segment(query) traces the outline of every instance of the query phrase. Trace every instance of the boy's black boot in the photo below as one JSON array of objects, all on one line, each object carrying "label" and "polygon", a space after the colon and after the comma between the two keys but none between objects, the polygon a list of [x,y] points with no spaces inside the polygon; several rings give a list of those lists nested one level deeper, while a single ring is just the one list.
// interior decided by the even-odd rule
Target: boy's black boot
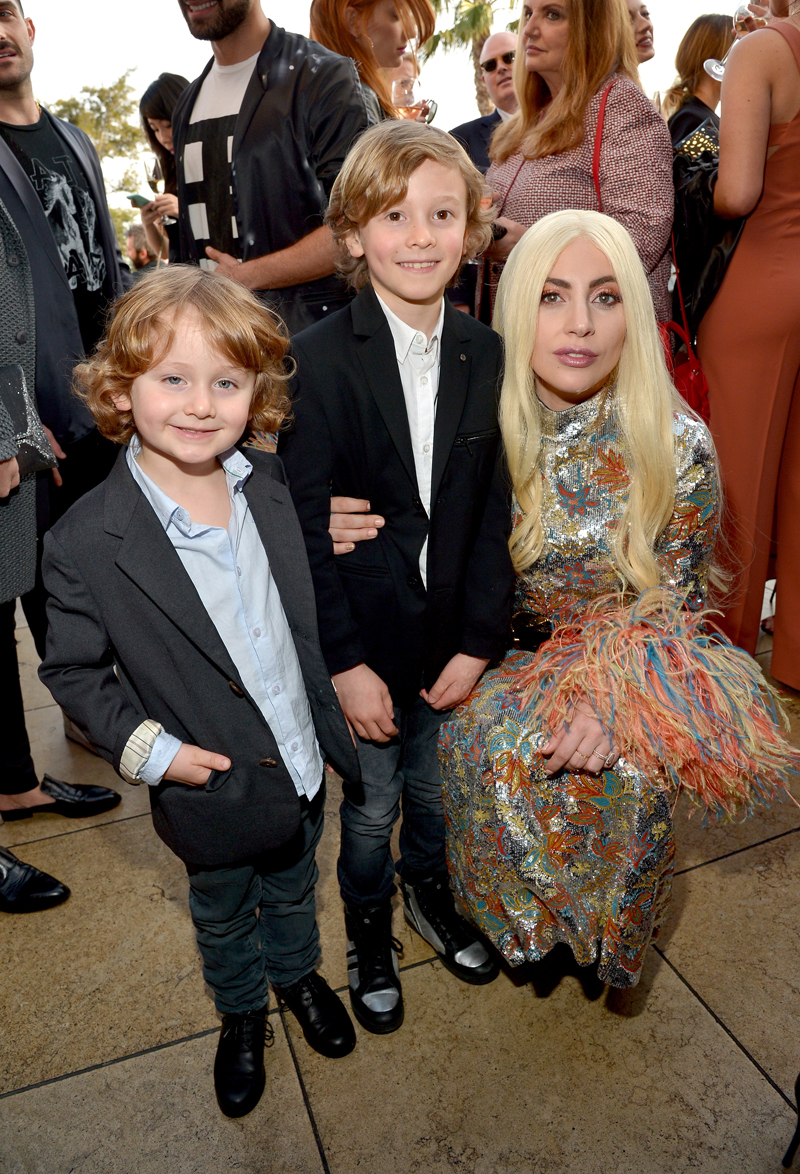
[{"label": "boy's black boot", "polygon": [[352,1009],[359,1023],[373,1034],[387,1034],[399,1028],[403,1022],[404,1011],[397,956],[401,954],[403,947],[391,934],[392,907],[388,899],[383,904],[372,906],[346,906],[347,954],[349,993]]},{"label": "boy's black boot", "polygon": [[214,1066],[215,1091],[220,1109],[229,1118],[239,1118],[251,1112],[260,1100],[265,1086],[264,1047],[272,1045],[274,1032],[271,1025],[266,1022],[266,1007],[256,1011],[223,1014],[221,1031]]},{"label": "boy's black boot", "polygon": [[348,1055],[355,1047],[356,1039],[354,1028],[344,1005],[322,976],[313,970],[292,985],[275,988],[279,998],[292,1012],[301,1026],[306,1040],[317,1052],[330,1058],[338,1058]]},{"label": "boy's black boot", "polygon": [[401,879],[405,916],[410,925],[432,946],[447,969],[465,982],[480,985],[492,982],[499,974],[499,967],[477,935],[457,912],[446,872],[410,883]]}]

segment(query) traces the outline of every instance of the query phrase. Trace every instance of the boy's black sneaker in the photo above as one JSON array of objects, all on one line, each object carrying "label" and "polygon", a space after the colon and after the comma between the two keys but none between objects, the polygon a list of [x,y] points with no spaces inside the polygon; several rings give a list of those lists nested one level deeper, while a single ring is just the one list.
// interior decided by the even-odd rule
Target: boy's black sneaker
[{"label": "boy's black sneaker", "polygon": [[310,1046],[319,1053],[330,1058],[340,1058],[350,1053],[355,1048],[356,1040],[354,1028],[343,1003],[321,975],[313,970],[293,984],[275,988],[281,1003],[286,1005],[296,1017]]},{"label": "boy's black sneaker", "polygon": [[397,958],[402,952],[402,944],[391,936],[392,909],[389,900],[377,906],[346,907],[347,955],[349,994],[352,1008],[357,1019],[364,1028],[374,1034],[387,1034],[399,1028],[403,1022],[404,1010]]},{"label": "boy's black sneaker", "polygon": [[264,1046],[271,1046],[273,1039],[273,1028],[266,1020],[266,1007],[256,1011],[223,1014],[221,1031],[214,1066],[215,1091],[220,1109],[229,1118],[243,1117],[255,1108],[261,1097],[265,1086]]},{"label": "boy's black sneaker", "polygon": [[476,985],[490,983],[498,976],[499,968],[476,933],[456,911],[447,874],[442,873],[412,883],[401,880],[405,916],[410,925],[432,946],[447,969],[465,982]]}]

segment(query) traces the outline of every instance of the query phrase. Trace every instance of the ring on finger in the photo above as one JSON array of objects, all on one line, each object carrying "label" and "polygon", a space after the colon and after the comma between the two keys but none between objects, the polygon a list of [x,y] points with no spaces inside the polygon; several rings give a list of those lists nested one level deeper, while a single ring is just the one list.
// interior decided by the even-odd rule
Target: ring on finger
[{"label": "ring on finger", "polygon": [[576,750],[576,754],[582,758],[585,763],[591,755],[585,755],[581,752]]},{"label": "ring on finger", "polygon": [[604,762],[607,767],[610,767],[617,758],[617,754],[616,750],[612,747],[610,753],[605,757]]}]

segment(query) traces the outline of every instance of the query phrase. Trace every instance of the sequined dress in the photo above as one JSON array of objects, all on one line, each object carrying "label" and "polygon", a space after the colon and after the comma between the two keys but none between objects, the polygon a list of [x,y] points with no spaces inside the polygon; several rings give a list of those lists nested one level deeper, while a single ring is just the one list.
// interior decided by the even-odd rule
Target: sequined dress
[{"label": "sequined dress", "polygon": [[[451,883],[472,920],[513,965],[539,960],[558,942],[567,942],[581,966],[599,960],[598,976],[611,985],[628,988],[637,982],[647,945],[661,925],[669,903],[675,842],[668,798],[624,758],[598,776],[565,772],[548,779],[539,750],[549,736],[535,706],[514,686],[533,654],[513,650],[497,668],[485,674],[469,702],[456,710],[441,730],[440,749]],[[540,558],[518,581],[516,607],[557,622],[619,587],[611,559],[611,545],[628,493],[627,463],[611,392],[604,392],[583,404],[555,413],[541,405],[544,547]],[[704,425],[679,413],[675,418],[677,479],[675,511],[655,550],[665,583],[685,593],[690,608],[703,607],[708,565],[717,527],[717,490],[711,444]]]}]

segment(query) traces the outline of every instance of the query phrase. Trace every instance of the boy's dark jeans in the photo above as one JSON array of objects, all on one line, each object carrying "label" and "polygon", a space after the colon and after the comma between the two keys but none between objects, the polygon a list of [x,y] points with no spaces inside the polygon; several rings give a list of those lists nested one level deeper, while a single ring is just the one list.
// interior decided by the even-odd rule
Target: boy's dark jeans
[{"label": "boy's dark jeans", "polygon": [[187,863],[190,885],[189,905],[203,962],[203,976],[213,991],[219,1013],[239,1013],[264,1007],[268,1000],[268,979],[277,986],[288,986],[312,971],[319,957],[319,934],[316,922],[314,886],[319,875],[314,854],[324,823],[325,781],[312,801],[301,799],[301,826],[296,836],[280,851],[238,865],[203,870]]},{"label": "boy's dark jeans", "polygon": [[[394,876],[396,870],[410,882],[446,870],[445,839],[441,778],[437,754],[439,729],[448,713],[434,710],[419,697],[407,708],[395,708],[395,724],[401,733],[386,744],[357,739],[365,801],[362,806],[355,806],[345,797],[341,807],[341,850],[338,865],[338,874],[342,896],[346,904],[355,906],[376,905],[388,900],[395,891]],[[400,858],[396,867],[391,854],[391,837],[402,803],[403,820],[400,835]]]}]

